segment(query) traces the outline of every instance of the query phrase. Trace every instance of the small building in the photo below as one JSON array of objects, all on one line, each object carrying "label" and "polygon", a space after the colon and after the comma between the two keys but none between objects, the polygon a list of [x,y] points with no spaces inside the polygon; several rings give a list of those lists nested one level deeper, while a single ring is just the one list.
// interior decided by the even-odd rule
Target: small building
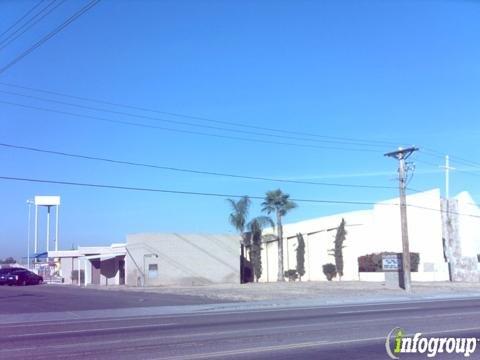
[{"label": "small building", "polygon": [[54,251],[49,251],[47,255],[54,267],[54,277],[62,279],[62,283],[68,284],[89,285],[121,285],[125,284],[125,261],[126,249],[125,244],[113,244],[110,246],[88,247],[80,247],[76,250]]}]

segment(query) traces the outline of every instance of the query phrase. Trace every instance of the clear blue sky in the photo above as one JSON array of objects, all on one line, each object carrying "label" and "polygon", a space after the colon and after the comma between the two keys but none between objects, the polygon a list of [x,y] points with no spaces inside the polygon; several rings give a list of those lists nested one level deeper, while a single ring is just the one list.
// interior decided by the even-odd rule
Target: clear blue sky
[{"label": "clear blue sky", "polygon": [[[382,155],[400,145],[415,145],[479,163],[480,73],[480,3],[473,1],[124,1],[104,0],[53,38],[0,75],[0,82],[243,124],[372,141],[388,141],[393,145],[360,148],[376,150],[371,152],[308,148],[210,137],[108,123],[0,103],[0,142],[160,165],[268,177],[389,186],[395,186],[396,163]],[[1,181],[0,257],[26,255],[27,201],[35,195],[62,195],[60,245],[99,245],[124,241],[127,233],[155,231],[229,232],[227,205],[225,199]],[[397,196],[396,189],[373,190],[270,183],[129,167],[10,149],[0,148],[0,176],[7,176],[220,193],[260,195],[279,186],[295,198],[376,201]],[[88,1],[74,1],[62,5],[20,37],[0,51],[0,66],[4,66]],[[275,140],[264,136],[239,134],[102,113],[0,92],[1,101],[120,120],[241,137]],[[420,189],[443,187],[443,175],[437,166],[443,161],[421,150],[416,156],[416,174],[409,186]],[[479,167],[451,161],[459,170],[452,174],[452,194],[467,189],[480,202]],[[287,222],[366,207],[363,206],[302,204],[287,217]],[[0,91],[9,91],[113,110],[209,125],[213,123],[94,104],[0,85]],[[8,0],[0,2],[0,34],[37,2]],[[319,146],[353,147],[349,145],[315,143]],[[302,140],[276,139],[280,141],[316,144]],[[251,214],[259,213],[258,201]]]}]

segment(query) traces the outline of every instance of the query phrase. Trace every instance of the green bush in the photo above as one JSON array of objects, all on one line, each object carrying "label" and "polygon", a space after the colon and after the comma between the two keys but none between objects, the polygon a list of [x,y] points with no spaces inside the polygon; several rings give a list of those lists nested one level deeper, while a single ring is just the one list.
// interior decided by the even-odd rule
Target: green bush
[{"label": "green bush", "polygon": [[296,281],[299,277],[298,273],[295,269],[291,269],[286,271],[285,270],[284,275],[287,279],[288,278],[289,281]]},{"label": "green bush", "polygon": [[[359,272],[383,272],[382,263],[382,259],[383,255],[396,255],[401,263],[402,257],[402,253],[390,252],[382,252],[380,253],[374,253],[358,257]],[[417,272],[420,259],[419,253],[411,252],[410,254],[411,272]]]},{"label": "green bush", "polygon": [[336,267],[335,265],[331,263],[328,263],[323,265],[323,272],[325,275],[328,281],[330,281],[335,277],[337,276],[337,272]]}]

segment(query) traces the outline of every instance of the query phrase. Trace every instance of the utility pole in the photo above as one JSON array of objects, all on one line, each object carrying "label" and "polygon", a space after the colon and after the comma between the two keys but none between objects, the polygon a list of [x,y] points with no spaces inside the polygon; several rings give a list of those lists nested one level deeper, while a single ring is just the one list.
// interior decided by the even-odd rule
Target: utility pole
[{"label": "utility pole", "polygon": [[450,196],[449,192],[450,182],[450,170],[455,170],[455,168],[454,167],[450,167],[449,157],[447,154],[445,157],[445,165],[440,167],[445,170],[445,199],[448,200]]},{"label": "utility pole", "polygon": [[400,206],[402,242],[402,259],[403,281],[403,286],[406,292],[411,292],[411,275],[410,256],[408,234],[406,199],[406,167],[405,160],[412,154],[420,149],[414,147],[410,147],[405,149],[401,148],[395,151],[386,154],[384,156],[396,158],[399,162],[399,170],[398,168],[399,180]]}]

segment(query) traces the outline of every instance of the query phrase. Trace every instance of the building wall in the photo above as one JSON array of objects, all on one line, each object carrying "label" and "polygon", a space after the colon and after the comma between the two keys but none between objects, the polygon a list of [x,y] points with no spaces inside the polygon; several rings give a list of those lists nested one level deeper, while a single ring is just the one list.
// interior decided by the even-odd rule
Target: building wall
[{"label": "building wall", "polygon": [[218,283],[239,283],[240,275],[240,266],[239,262],[240,248],[239,236],[235,235],[195,234],[154,233],[152,234],[135,234],[127,235],[127,253],[126,258],[127,284],[132,285],[142,285],[144,281],[146,286],[163,285],[183,285]]},{"label": "building wall", "polygon": [[[305,251],[305,263],[306,273],[303,280],[326,280],[322,267],[325,263],[335,263],[333,256],[329,255],[329,250],[333,248],[337,229],[342,219],[345,219],[347,233],[343,251],[344,265],[344,273],[343,280],[356,280],[363,279],[384,281],[383,274],[377,275],[358,274],[358,256],[386,251],[402,252],[402,247],[400,217],[399,198],[376,204],[372,210],[359,211],[340,214],[284,225],[284,231],[285,237],[292,237],[284,242],[284,270],[295,269],[296,265],[296,256],[295,251],[297,243],[295,234],[302,233],[306,244]],[[440,193],[438,189],[407,196],[407,210],[410,251],[420,253],[419,271],[411,274],[414,281],[445,281],[449,280],[448,266],[444,257],[442,233],[442,223]],[[276,253],[277,246],[275,241],[265,246],[262,255],[262,262],[268,261],[268,275],[262,274],[261,281],[276,281],[277,268]]]},{"label": "building wall", "polygon": [[[412,274],[412,279],[420,281],[449,280],[448,267],[444,256],[442,222],[441,199],[439,189],[428,191],[407,196],[407,212],[409,243],[410,251],[420,253],[419,271]],[[399,204],[399,199],[394,199],[376,205],[373,210],[373,221],[372,225],[373,241],[368,250],[372,252],[389,251],[402,252],[400,213],[399,206],[387,206],[382,204]]]},{"label": "building wall", "polygon": [[454,199],[443,200],[442,205],[443,211],[442,215],[444,219],[443,224],[443,231],[446,247],[446,254],[450,265],[451,281],[469,281],[476,282],[480,281],[480,275],[479,264],[477,256],[480,252],[480,210],[474,203],[472,198],[466,193],[462,193]]},{"label": "building wall", "polygon": [[70,257],[66,258],[61,258],[60,263],[60,276],[62,276],[64,280],[64,284],[71,284],[73,283],[72,276],[72,270],[77,269],[77,267],[75,263],[75,259],[73,257]]}]

